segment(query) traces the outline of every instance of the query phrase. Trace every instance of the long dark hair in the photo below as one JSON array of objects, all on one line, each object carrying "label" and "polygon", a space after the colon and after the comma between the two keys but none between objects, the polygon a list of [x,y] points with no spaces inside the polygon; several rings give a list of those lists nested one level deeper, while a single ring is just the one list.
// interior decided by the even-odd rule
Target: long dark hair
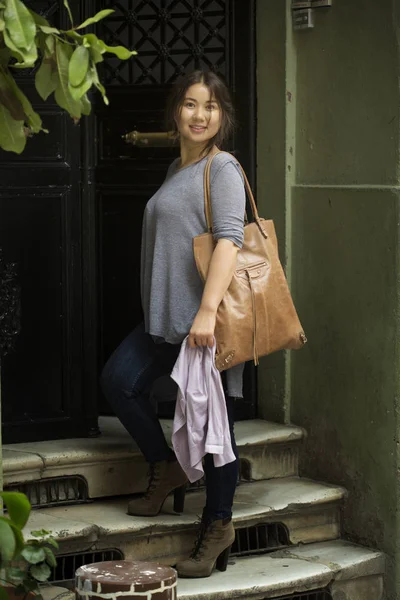
[{"label": "long dark hair", "polygon": [[197,70],[180,78],[174,86],[168,98],[166,112],[166,123],[168,130],[173,132],[178,136],[178,131],[176,119],[179,114],[183,104],[187,91],[191,86],[199,83],[205,85],[210,91],[210,98],[213,98],[218,103],[221,113],[221,125],[218,132],[207,144],[205,151],[208,152],[215,145],[221,148],[226,140],[231,136],[235,126],[235,116],[234,109],[229,90],[223,79],[211,71],[207,71]]}]

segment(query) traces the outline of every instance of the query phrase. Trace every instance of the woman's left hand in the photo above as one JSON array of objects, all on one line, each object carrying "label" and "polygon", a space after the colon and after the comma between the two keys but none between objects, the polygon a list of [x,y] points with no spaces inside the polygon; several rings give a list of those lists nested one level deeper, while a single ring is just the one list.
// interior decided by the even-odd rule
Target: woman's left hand
[{"label": "woman's left hand", "polygon": [[189,333],[189,347],[194,348],[197,346],[206,346],[213,347],[214,343],[214,334],[216,322],[216,312],[211,310],[200,308],[194,320]]}]

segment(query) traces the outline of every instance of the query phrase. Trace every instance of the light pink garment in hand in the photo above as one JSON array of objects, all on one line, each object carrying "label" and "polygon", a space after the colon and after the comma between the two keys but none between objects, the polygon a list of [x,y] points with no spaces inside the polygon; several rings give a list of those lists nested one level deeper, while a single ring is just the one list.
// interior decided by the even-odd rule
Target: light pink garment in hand
[{"label": "light pink garment in hand", "polygon": [[198,347],[191,349],[188,344],[188,338],[184,339],[179,356],[174,366],[171,376],[178,386],[177,400],[173,425],[172,440],[173,447],[178,460],[191,483],[200,479],[204,474],[202,463],[203,457],[209,453],[214,455],[214,466],[220,467],[236,460],[232,447],[225,398],[220,374],[215,365],[215,343],[213,348],[205,347]]}]

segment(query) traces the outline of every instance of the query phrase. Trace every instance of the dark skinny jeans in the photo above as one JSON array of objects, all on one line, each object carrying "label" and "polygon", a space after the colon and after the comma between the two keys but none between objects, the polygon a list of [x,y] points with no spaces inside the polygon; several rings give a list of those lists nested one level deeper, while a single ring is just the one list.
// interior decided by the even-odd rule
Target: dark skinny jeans
[{"label": "dark skinny jeans", "polygon": [[[172,452],[167,443],[153,405],[150,401],[151,384],[158,378],[171,372],[180,350],[180,346],[166,343],[156,344],[141,324],[122,342],[109,359],[104,368],[101,377],[101,382],[103,393],[119,419],[134,440],[149,463],[170,459]],[[214,467],[213,455],[206,455],[204,462],[206,482],[206,505],[204,511],[206,517],[213,520],[224,519],[232,515],[232,506],[238,475],[238,457],[234,434],[234,399],[225,395],[233,450],[237,460],[220,468]]]}]

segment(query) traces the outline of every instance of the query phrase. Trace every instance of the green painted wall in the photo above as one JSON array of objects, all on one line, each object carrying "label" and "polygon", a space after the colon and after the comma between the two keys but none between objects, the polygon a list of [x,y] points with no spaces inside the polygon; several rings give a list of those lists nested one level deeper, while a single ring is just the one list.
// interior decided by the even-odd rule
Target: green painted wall
[{"label": "green painted wall", "polygon": [[[259,84],[258,195],[262,213],[275,217],[294,296],[309,342],[305,349],[291,355],[289,369],[282,356],[264,360],[260,374],[260,401],[263,416],[288,418],[309,430],[302,461],[302,475],[345,485],[349,492],[343,515],[344,537],[384,550],[388,555],[387,600],[400,599],[399,459],[400,359],[400,272],[399,265],[400,187],[399,174],[400,90],[399,19],[400,3],[396,0],[335,0],[331,10],[317,10],[315,30],[296,32],[290,41],[290,11],[283,1],[258,1],[258,80]],[[294,91],[290,103],[295,106],[295,122],[287,101],[288,80]],[[279,394],[269,397],[273,382],[278,382]]]},{"label": "green painted wall", "polygon": [[[285,200],[287,187],[286,174],[286,134],[287,130],[286,83],[287,74],[286,15],[285,0],[259,0],[257,6],[257,81],[258,128],[257,133],[258,154],[257,175],[257,200],[261,216],[274,219],[279,241],[281,259],[286,263],[286,239],[287,207]],[[261,417],[277,421],[287,421],[288,403],[288,390],[286,384],[287,365],[285,355],[281,353],[261,359],[258,371],[258,385],[259,397],[269,401],[259,403],[259,413]]]}]

